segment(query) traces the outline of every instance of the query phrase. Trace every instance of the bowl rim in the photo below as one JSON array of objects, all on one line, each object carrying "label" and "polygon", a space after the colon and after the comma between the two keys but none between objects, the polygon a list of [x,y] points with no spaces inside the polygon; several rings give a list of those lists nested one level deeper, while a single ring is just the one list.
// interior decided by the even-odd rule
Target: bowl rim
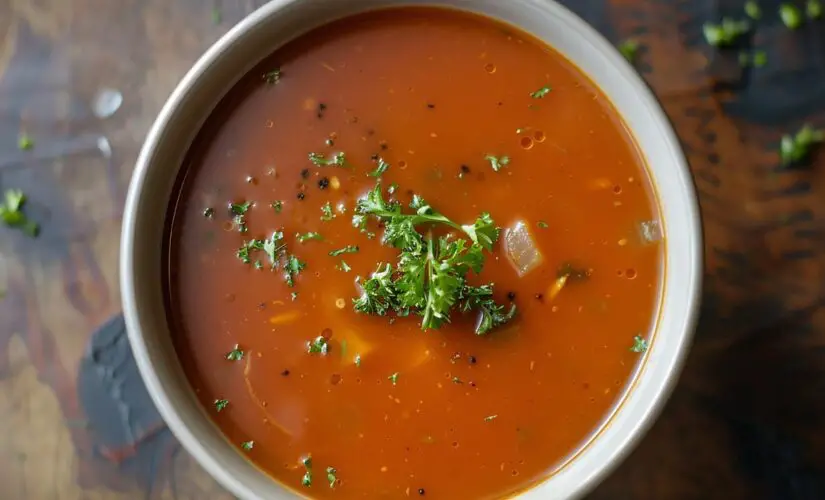
[{"label": "bowl rim", "polygon": [[[648,383],[650,394],[636,413],[636,420],[599,460],[602,464],[595,468],[572,471],[580,457],[592,452],[592,445],[608,430],[627,402],[637,391],[652,354],[646,353],[622,398],[587,442],[559,471],[515,494],[521,498],[579,498],[591,490],[632,451],[661,412],[675,386],[687,356],[697,323],[702,289],[703,243],[699,204],[687,161],[671,122],[650,88],[638,73],[600,33],[564,6],[553,0],[518,0],[522,4],[538,4],[566,23],[585,41],[591,44],[621,75],[630,86],[654,122],[669,152],[682,188],[681,208],[688,225],[686,232],[692,237],[687,241],[686,302],[679,337],[664,360],[665,366],[657,368],[665,377]],[[138,306],[134,268],[138,213],[141,209],[147,175],[156,165],[153,161],[163,135],[175,122],[177,111],[184,106],[188,90],[203,77],[229,47],[241,41],[247,34],[286,8],[299,4],[303,0],[271,0],[242,20],[207,49],[176,86],[154,121],[144,141],[131,178],[123,214],[120,255],[120,278],[123,307],[129,341],[140,373],[154,404],[172,432],[185,448],[209,474],[234,495],[244,499],[261,498],[256,492],[223,467],[187,424],[167,390],[154,364],[143,328],[143,313]],[[434,0],[402,0],[386,6],[397,6],[405,4],[445,6]],[[452,7],[476,12],[469,4],[470,0],[454,0]],[[560,484],[561,493],[548,491],[540,486],[550,484],[552,478],[554,489]],[[665,200],[656,192],[660,217]],[[662,297],[669,285],[663,276]],[[656,179],[648,167],[648,174],[655,185]],[[664,305],[660,297],[659,312],[661,316]],[[646,153],[636,141],[643,157]],[[670,246],[666,240],[664,254]],[[657,320],[655,336],[660,325]],[[651,351],[657,348],[654,340]]]}]

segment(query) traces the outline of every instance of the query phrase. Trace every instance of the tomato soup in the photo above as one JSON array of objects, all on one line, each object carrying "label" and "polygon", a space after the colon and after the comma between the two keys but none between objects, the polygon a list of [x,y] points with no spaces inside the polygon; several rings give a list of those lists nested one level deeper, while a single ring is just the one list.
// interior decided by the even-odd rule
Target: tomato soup
[{"label": "tomato soup", "polygon": [[189,150],[167,224],[167,305],[176,351],[195,393],[222,432],[250,460],[292,491],[313,498],[501,498],[518,493],[553,473],[596,433],[623,395],[647,345],[657,312],[662,279],[662,244],[658,242],[655,202],[642,159],[611,103],[573,64],[534,38],[487,18],[435,8],[407,8],[366,13],[318,28],[282,47],[239,81],[218,106]]}]

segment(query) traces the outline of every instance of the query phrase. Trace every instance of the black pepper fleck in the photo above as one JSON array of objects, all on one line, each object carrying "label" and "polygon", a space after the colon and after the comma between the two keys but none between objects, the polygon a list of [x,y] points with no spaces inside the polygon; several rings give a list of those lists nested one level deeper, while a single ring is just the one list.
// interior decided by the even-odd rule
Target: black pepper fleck
[{"label": "black pepper fleck", "polygon": [[430,109],[434,109],[435,108],[435,104],[429,103],[427,103],[427,107]]},{"label": "black pepper fleck", "polygon": [[386,150],[388,149],[388,145],[386,141],[381,141],[379,144],[381,150]]},{"label": "black pepper fleck", "polygon": [[321,190],[325,189],[329,186],[330,180],[326,177],[322,177],[318,182],[318,186]]},{"label": "black pepper fleck", "polygon": [[507,296],[508,300],[513,301],[515,300],[516,296],[515,292],[511,291],[507,293]]},{"label": "black pepper fleck", "polygon": [[470,173],[470,168],[468,165],[464,164],[463,163],[460,167],[462,173],[466,174]]},{"label": "black pepper fleck", "polygon": [[307,179],[308,178],[310,174],[310,170],[307,168],[306,168],[302,170],[300,174],[303,179]]},{"label": "black pepper fleck", "polygon": [[305,198],[305,193],[303,192],[299,192],[297,195],[297,199],[300,200],[304,200]]},{"label": "black pepper fleck", "polygon": [[424,488],[419,488],[418,490],[418,494],[422,496],[424,496],[426,492],[425,492]]},{"label": "black pepper fleck", "polygon": [[379,156],[377,153],[370,156],[370,159],[375,162],[378,161],[379,157]]},{"label": "black pepper fleck", "polygon": [[282,376],[289,376],[290,374],[290,370],[286,369],[284,369],[281,373]]},{"label": "black pepper fleck", "polygon": [[473,364],[477,363],[477,359],[474,355],[470,355],[468,358],[468,361],[472,364]]},{"label": "black pepper fleck", "polygon": [[474,381],[470,381],[469,384],[472,387],[476,387],[476,383]]},{"label": "black pepper fleck", "polygon": [[536,295],[535,293],[535,298],[539,301],[543,301],[543,294],[541,293],[537,293]]}]

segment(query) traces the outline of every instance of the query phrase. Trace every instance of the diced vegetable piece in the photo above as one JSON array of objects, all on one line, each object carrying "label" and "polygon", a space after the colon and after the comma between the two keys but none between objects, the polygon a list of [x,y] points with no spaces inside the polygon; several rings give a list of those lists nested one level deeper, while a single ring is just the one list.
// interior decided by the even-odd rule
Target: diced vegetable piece
[{"label": "diced vegetable piece", "polygon": [[543,257],[530,233],[528,224],[522,221],[518,221],[510,227],[505,230],[504,235],[503,242],[505,254],[510,262],[514,267],[520,277],[525,275],[537,267],[543,261]]}]

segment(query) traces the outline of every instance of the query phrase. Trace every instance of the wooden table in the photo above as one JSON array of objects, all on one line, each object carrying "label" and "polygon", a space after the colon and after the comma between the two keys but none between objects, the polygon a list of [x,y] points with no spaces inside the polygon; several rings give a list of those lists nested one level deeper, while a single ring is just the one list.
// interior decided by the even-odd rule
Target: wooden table
[{"label": "wooden table", "polygon": [[[120,320],[117,270],[119,225],[126,186],[143,136],[171,89],[197,56],[222,33],[263,0],[225,0],[216,3],[221,19],[215,23],[212,0],[0,0],[0,189],[21,188],[29,195],[29,210],[44,226],[37,240],[0,227],[0,284],[6,295],[0,302],[0,500],[176,498],[204,500],[229,497],[178,446],[153,410],[132,363]],[[825,499],[825,311],[822,300],[825,275],[825,154],[807,168],[781,169],[776,151],[780,135],[808,121],[825,127],[825,20],[791,33],[776,19],[777,2],[762,0],[765,16],[749,41],[769,55],[765,68],[740,69],[735,51],[720,56],[702,41],[701,23],[728,15],[743,17],[741,2],[715,0],[567,0],[569,5],[614,41],[632,37],[643,43],[638,67],[663,102],[685,145],[699,190],[705,225],[707,261],[705,300],[697,338],[682,380],[661,418],[636,451],[591,497],[595,499]],[[89,104],[105,88],[120,90],[124,103],[112,117],[97,118]],[[33,151],[20,152],[16,141],[22,129],[36,140]]]}]

